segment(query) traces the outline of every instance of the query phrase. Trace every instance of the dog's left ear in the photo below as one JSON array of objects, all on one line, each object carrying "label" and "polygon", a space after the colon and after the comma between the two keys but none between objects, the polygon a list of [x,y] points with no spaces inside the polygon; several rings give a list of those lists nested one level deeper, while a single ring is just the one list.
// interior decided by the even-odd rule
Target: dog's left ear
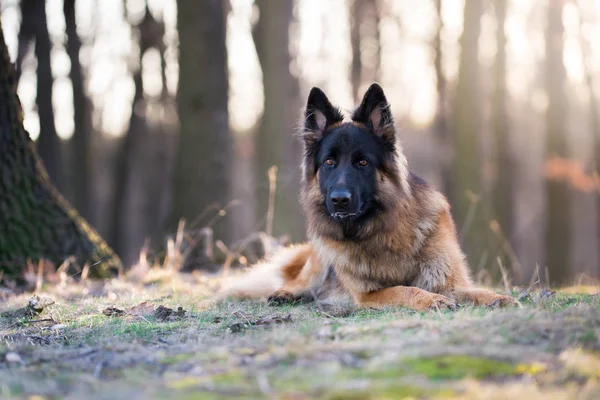
[{"label": "dog's left ear", "polygon": [[383,90],[379,84],[373,83],[368,89],[364,96],[360,105],[354,112],[352,116],[352,120],[363,124],[372,129],[375,134],[387,141],[395,142],[395,134],[393,118],[391,111]]}]

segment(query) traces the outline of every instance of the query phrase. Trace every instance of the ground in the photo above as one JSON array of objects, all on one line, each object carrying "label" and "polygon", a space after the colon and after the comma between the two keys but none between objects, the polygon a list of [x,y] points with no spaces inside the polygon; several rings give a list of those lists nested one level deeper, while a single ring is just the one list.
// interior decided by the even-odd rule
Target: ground
[{"label": "ground", "polygon": [[149,398],[193,399],[198,398],[388,399],[405,398],[498,398],[589,399],[600,398],[600,297],[598,288],[580,287],[555,292],[541,288],[512,292],[522,300],[523,308],[498,309],[465,306],[457,311],[432,311],[423,313],[402,309],[356,311],[345,305],[333,307],[314,303],[272,307],[264,302],[229,302],[208,308],[205,301],[214,289],[211,279],[195,275],[186,278],[146,279],[144,285],[122,279],[102,282],[64,280],[40,289],[38,302],[52,303],[38,314],[31,308],[14,311],[27,305],[32,294],[6,295],[0,312],[0,398],[144,399]]}]

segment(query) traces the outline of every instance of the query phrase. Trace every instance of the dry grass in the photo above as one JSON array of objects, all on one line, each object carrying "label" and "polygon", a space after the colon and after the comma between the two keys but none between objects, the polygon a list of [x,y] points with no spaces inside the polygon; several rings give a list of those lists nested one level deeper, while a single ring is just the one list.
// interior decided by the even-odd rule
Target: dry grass
[{"label": "dry grass", "polygon": [[[347,306],[324,309],[313,304],[272,307],[263,302],[226,303],[204,311],[200,305],[214,290],[218,283],[215,279],[198,274],[180,274],[151,268],[141,283],[122,278],[106,282],[66,282],[45,286],[39,294],[56,301],[40,314],[22,318],[0,317],[0,397],[39,395],[51,398],[182,398],[404,398],[508,398],[599,398],[600,300],[596,287],[580,287],[555,293],[545,290],[514,293],[523,296],[524,308],[501,310],[467,307],[454,312],[417,313],[409,310],[357,311]],[[0,307],[0,313],[26,306],[30,295],[11,296]],[[163,318],[154,310],[160,306],[174,309],[182,307],[187,313]],[[103,312],[108,306],[123,310],[122,316],[107,316]]]}]

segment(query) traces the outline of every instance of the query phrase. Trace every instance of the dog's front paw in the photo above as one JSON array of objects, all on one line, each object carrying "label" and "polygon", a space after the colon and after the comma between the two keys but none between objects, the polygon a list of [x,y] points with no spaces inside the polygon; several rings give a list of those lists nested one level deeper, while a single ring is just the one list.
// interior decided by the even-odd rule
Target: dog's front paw
[{"label": "dog's front paw", "polygon": [[512,306],[520,306],[520,304],[517,300],[510,296],[504,295],[497,295],[495,298],[488,303],[488,306],[494,308],[498,308]]},{"label": "dog's front paw", "polygon": [[461,305],[454,299],[441,295],[436,294],[432,297],[430,305],[427,308],[430,310],[449,310],[453,311],[458,309]]},{"label": "dog's front paw", "polygon": [[268,298],[268,304],[271,305],[277,306],[281,305],[292,304],[296,302],[296,297],[291,293],[287,291],[280,289],[271,294]]}]

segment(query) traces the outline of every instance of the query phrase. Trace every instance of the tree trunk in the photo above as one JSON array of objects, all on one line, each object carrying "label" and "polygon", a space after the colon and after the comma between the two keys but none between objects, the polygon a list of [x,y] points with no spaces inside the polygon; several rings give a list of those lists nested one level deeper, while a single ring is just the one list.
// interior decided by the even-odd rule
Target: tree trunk
[{"label": "tree trunk", "polygon": [[352,52],[351,75],[351,80],[354,100],[356,104],[363,96],[359,93],[361,85],[365,82],[379,81],[380,71],[380,61],[381,55],[379,31],[379,22],[380,24],[378,0],[353,0],[351,4],[351,27],[350,36]]},{"label": "tree trunk", "polygon": [[36,4],[30,0],[23,0],[20,5],[21,17],[21,21],[18,36],[18,47],[17,56],[15,62],[15,70],[17,81],[19,81],[22,71],[22,65],[32,42],[34,38],[36,28],[34,18]]},{"label": "tree trunk", "polygon": [[[439,144],[438,159],[438,165],[442,191],[449,196],[451,195],[451,185],[452,173],[450,168],[452,152],[452,147],[448,125],[446,107],[446,79],[443,70],[442,63],[443,59],[441,41],[441,33],[443,28],[442,11],[442,0],[435,0],[436,14],[438,21],[438,25],[434,39],[433,47],[434,49],[434,65],[436,76],[436,84],[438,103],[434,123],[437,140]],[[454,198],[449,200],[454,203]]]},{"label": "tree trunk", "polygon": [[[175,127],[169,122],[174,111],[173,99],[169,96],[166,84],[165,64],[164,23],[155,19],[146,6],[145,15],[137,26],[139,41],[139,68],[133,75],[135,90],[132,104],[129,128],[123,142],[118,157],[113,220],[113,232],[114,248],[127,266],[132,264],[137,260],[140,251],[147,239],[160,239],[162,244],[165,216],[170,193],[166,188],[171,180],[174,155]],[[145,96],[142,69],[142,58],[149,49],[157,49],[161,58],[161,68],[162,90],[160,95],[155,97]]]},{"label": "tree trunk", "polygon": [[294,131],[300,117],[299,88],[297,78],[290,73],[291,56],[289,50],[289,31],[293,18],[294,1],[290,0],[277,1],[257,0],[260,17],[253,33],[259,60],[263,74],[264,98],[264,111],[259,132],[256,137],[256,157],[257,169],[256,178],[261,190],[258,199],[259,215],[264,215],[267,210],[268,200],[268,187],[267,170],[274,165],[278,167],[277,186],[274,208],[273,231],[274,235],[290,234],[295,241],[305,238],[305,228],[298,199],[299,193],[301,145],[294,137]]},{"label": "tree trunk", "polygon": [[[513,164],[509,146],[509,139],[508,118],[506,104],[506,40],[505,26],[507,4],[505,0],[495,0],[494,5],[497,21],[496,39],[497,49],[494,72],[495,90],[493,97],[492,115],[495,151],[495,159],[493,188],[491,197],[493,204],[494,216],[500,228],[500,241],[509,240],[512,229],[511,220],[512,216],[511,211],[512,195],[511,189],[512,185],[511,180]],[[527,283],[531,276],[515,276],[520,283]],[[503,243],[499,243],[496,247],[501,249],[502,254]],[[520,274],[524,271],[515,270],[515,274]],[[507,260],[506,255],[502,255],[501,260]]]},{"label": "tree trunk", "polygon": [[[112,224],[111,244],[128,267],[134,260],[134,244],[131,238],[131,224],[137,223],[137,217],[134,222],[128,213],[131,194],[132,175],[133,165],[136,160],[134,155],[136,144],[143,140],[146,127],[144,117],[136,110],[144,109],[143,98],[143,89],[141,65],[140,70],[135,72],[133,77],[135,89],[132,105],[128,131],[122,141],[117,159],[116,177],[115,181],[114,210]],[[140,49],[140,64],[144,49]],[[145,238],[141,238],[140,246]]]},{"label": "tree trunk", "polygon": [[22,111],[16,92],[16,79],[9,57],[2,30],[0,25],[0,211],[0,270],[4,272],[4,277],[17,277],[22,273],[27,260],[47,259],[58,265],[70,256],[74,256],[79,264],[90,263],[91,267],[90,273],[94,276],[107,276],[121,267],[120,260],[99,236],[69,204],[49,181],[46,171],[28,134],[23,128]]},{"label": "tree trunk", "polygon": [[37,61],[37,84],[36,103],[39,116],[40,132],[37,144],[40,156],[52,181],[60,191],[64,190],[65,183],[63,174],[60,139],[56,133],[52,101],[54,80],[52,75],[50,58],[51,44],[47,26],[47,20],[44,0],[22,0],[23,15],[30,13],[32,19],[35,43],[35,54]]},{"label": "tree trunk", "polygon": [[[579,33],[582,52],[582,62],[584,66],[584,71],[586,83],[589,91],[589,102],[590,124],[594,149],[595,160],[594,165],[595,173],[600,174],[600,107],[599,94],[595,89],[594,72],[592,59],[593,53],[593,49],[590,41],[585,39],[583,32],[583,27],[586,20],[586,13],[582,6],[581,2],[578,2],[579,6],[579,16],[580,20]],[[600,193],[597,193],[596,200],[597,228],[600,229]],[[596,265],[594,276],[600,276],[600,265]],[[597,231],[597,239],[600,240],[600,231]],[[600,241],[597,241],[597,249],[600,249]],[[600,186],[596,189],[600,192]]]},{"label": "tree trunk", "polygon": [[[565,90],[566,73],[563,62],[563,36],[564,28],[562,22],[563,1],[551,0],[548,6],[546,41],[546,81],[548,93],[548,106],[546,116],[547,141],[546,148],[546,155],[548,159],[555,157],[568,158],[568,153],[566,140],[565,123],[567,116],[567,96]],[[548,267],[550,280],[554,283],[563,282],[569,275],[570,237],[571,233],[569,219],[570,203],[568,183],[563,181],[547,180],[546,185],[547,210],[546,251],[546,263]]]},{"label": "tree trunk", "polygon": [[71,156],[72,160],[71,169],[73,176],[73,185],[72,189],[74,206],[78,209],[82,216],[88,220],[93,222],[92,207],[93,198],[90,194],[92,174],[93,156],[91,149],[92,123],[92,113],[90,101],[86,95],[82,70],[79,58],[81,42],[77,32],[75,13],[75,0],[64,0],[64,13],[66,25],[67,43],[66,49],[69,56],[71,66],[70,77],[72,83],[74,112],[74,132],[71,142]]},{"label": "tree trunk", "polygon": [[481,171],[482,160],[479,159],[479,134],[481,127],[481,107],[480,66],[478,60],[478,44],[480,33],[480,24],[483,8],[483,4],[481,0],[465,2],[464,13],[464,29],[460,40],[461,50],[456,97],[454,102],[453,131],[455,151],[453,174],[452,197],[454,201],[455,214],[467,255],[474,270],[489,256],[487,246],[487,236],[489,232],[484,216],[484,196]]},{"label": "tree trunk", "polygon": [[362,82],[362,72],[361,49],[361,34],[360,30],[362,11],[364,0],[353,0],[351,7],[351,19],[352,17],[350,36],[352,52],[351,75],[351,80],[353,92],[353,99],[357,105],[360,99],[359,94],[359,89]]},{"label": "tree trunk", "polygon": [[[228,111],[228,74],[226,45],[225,2],[220,0],[188,1],[178,1],[179,60],[179,79],[178,106],[180,122],[180,130],[174,186],[173,219],[185,218],[189,223],[206,210],[208,218],[200,222],[205,222],[217,215],[219,211],[208,211],[215,205],[223,206],[230,201],[230,176],[232,148],[232,138],[229,130]],[[222,218],[215,225],[215,238],[225,241],[229,240],[227,224]]]}]

